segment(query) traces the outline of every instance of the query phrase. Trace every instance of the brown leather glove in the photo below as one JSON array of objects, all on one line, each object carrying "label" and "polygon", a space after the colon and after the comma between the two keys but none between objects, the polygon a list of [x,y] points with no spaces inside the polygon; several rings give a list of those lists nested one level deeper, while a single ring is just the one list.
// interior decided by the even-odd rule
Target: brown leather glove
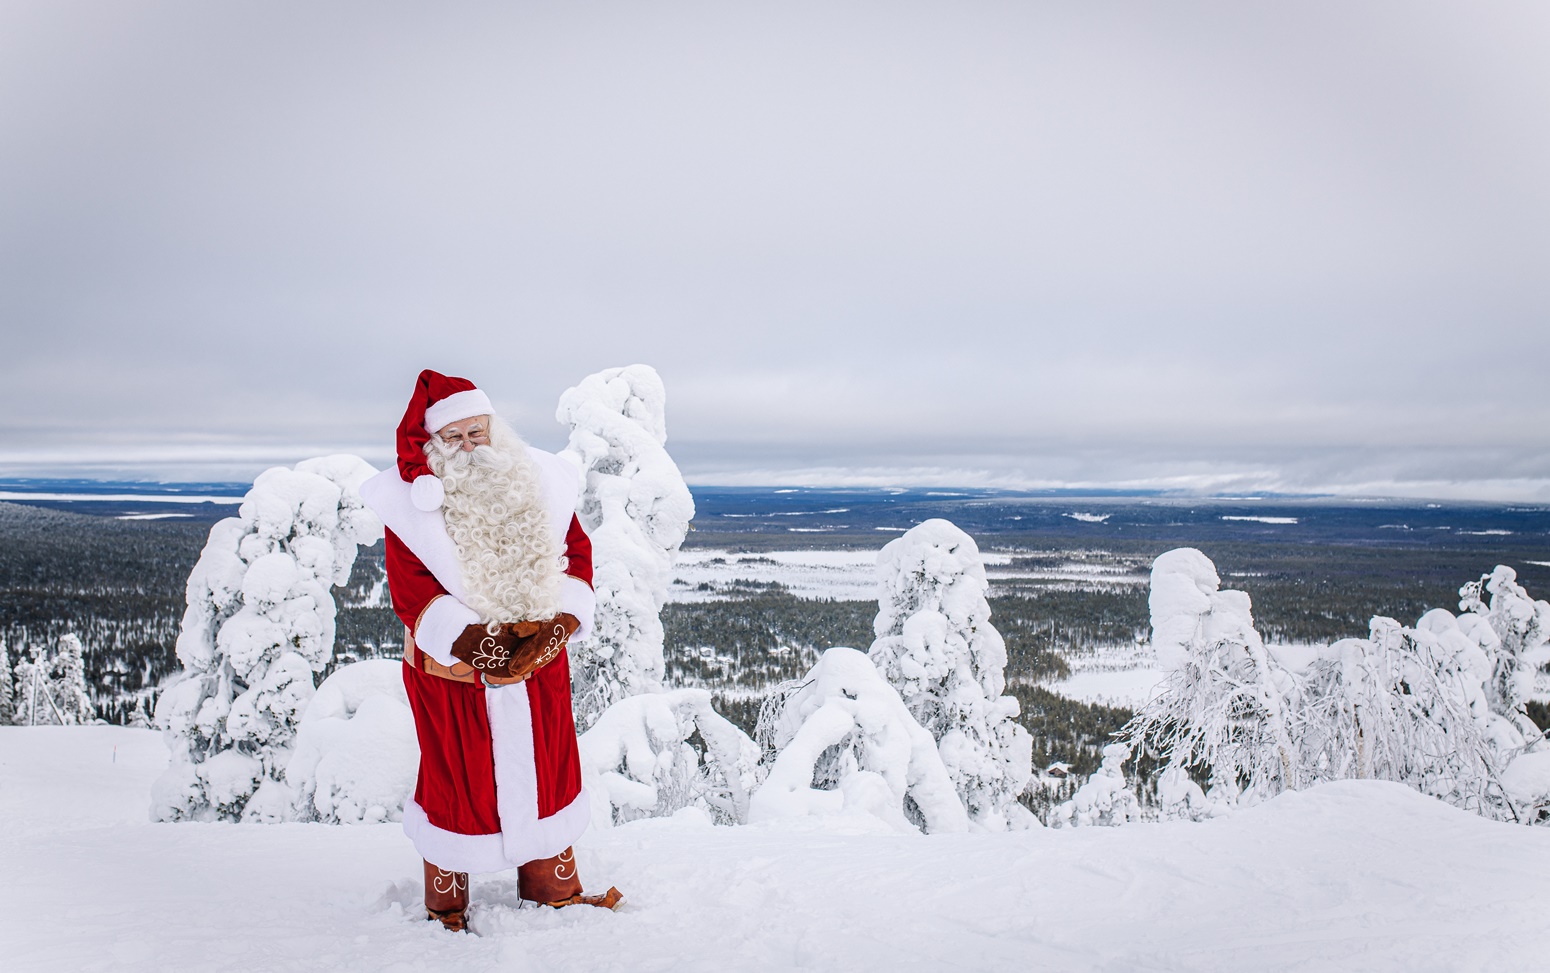
[{"label": "brown leather glove", "polygon": [[453,642],[451,653],[456,659],[469,665],[480,674],[496,677],[510,677],[515,650],[520,642],[539,631],[538,623],[526,622],[513,625],[501,625],[494,635],[482,624],[469,625]]},{"label": "brown leather glove", "polygon": [[539,626],[534,634],[521,636],[512,650],[511,675],[520,679],[525,679],[538,669],[552,661],[566,645],[567,641],[579,626],[579,619],[568,613],[563,613],[539,623],[525,622],[503,627],[503,632],[522,626]]}]

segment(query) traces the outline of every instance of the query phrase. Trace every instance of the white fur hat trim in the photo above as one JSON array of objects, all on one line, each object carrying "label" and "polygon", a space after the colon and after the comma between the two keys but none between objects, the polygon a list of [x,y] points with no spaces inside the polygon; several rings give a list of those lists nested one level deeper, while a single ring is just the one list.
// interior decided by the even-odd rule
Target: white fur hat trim
[{"label": "white fur hat trim", "polygon": [[476,388],[457,392],[438,401],[426,409],[424,423],[425,430],[433,434],[449,423],[479,415],[493,414],[493,408],[487,395],[481,390]]}]

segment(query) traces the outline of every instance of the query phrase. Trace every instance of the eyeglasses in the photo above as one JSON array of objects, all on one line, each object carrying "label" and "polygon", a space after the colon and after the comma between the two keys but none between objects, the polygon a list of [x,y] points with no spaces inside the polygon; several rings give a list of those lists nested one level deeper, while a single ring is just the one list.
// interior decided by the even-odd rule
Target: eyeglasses
[{"label": "eyeglasses", "polygon": [[489,431],[476,427],[468,432],[447,436],[437,436],[442,442],[460,448],[464,448],[470,446],[489,445]]}]

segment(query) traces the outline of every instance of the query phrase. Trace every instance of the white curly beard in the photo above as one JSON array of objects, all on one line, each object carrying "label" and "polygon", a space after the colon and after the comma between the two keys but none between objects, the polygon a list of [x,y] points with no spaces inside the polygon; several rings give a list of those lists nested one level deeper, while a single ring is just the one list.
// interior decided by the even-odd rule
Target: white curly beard
[{"label": "white curly beard", "polygon": [[425,446],[429,468],[441,479],[445,492],[443,510],[447,531],[457,549],[468,603],[485,624],[548,619],[560,612],[560,553],[553,538],[543,500],[539,469],[520,437],[502,419],[491,417],[490,444],[467,451],[456,449],[432,436]]}]

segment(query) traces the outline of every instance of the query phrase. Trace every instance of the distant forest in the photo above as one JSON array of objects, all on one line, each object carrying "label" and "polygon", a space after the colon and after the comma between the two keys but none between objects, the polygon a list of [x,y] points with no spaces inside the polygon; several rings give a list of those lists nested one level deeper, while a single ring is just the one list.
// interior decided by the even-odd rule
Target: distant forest
[{"label": "distant forest", "polygon": [[[0,502],[0,630],[14,663],[30,646],[51,647],[68,631],[84,641],[87,675],[100,717],[118,724],[152,709],[159,683],[178,669],[174,651],[186,580],[208,533],[208,524],[171,521],[125,521]],[[1250,592],[1258,629],[1271,640],[1315,642],[1365,634],[1370,616],[1383,614],[1411,623],[1429,607],[1457,608],[1457,589],[1510,555],[1482,556],[1478,550],[1225,542],[1208,546],[1226,585]],[[1131,716],[1126,709],[1082,704],[1051,693],[1040,684],[1067,674],[1069,656],[1099,647],[1145,640],[1149,628],[1145,585],[1089,586],[1021,579],[993,590],[991,619],[1008,643],[1007,691],[1017,696],[1041,766],[1061,760],[1083,775],[1096,768],[1102,743]],[[779,585],[750,585],[727,601],[670,604],[663,610],[668,683],[709,687],[723,713],[751,731],[763,695],[773,684],[803,675],[824,647],[870,645],[876,605],[871,602],[798,599]],[[361,552],[349,584],[338,592],[335,664],[401,652],[402,625],[389,608],[365,603],[383,575],[381,545]],[[1103,551],[1050,549],[1019,556],[1013,566],[1050,567],[1074,556],[1101,557],[1143,573],[1156,544],[1109,544]],[[1531,594],[1550,595],[1550,579],[1524,574]]]}]

